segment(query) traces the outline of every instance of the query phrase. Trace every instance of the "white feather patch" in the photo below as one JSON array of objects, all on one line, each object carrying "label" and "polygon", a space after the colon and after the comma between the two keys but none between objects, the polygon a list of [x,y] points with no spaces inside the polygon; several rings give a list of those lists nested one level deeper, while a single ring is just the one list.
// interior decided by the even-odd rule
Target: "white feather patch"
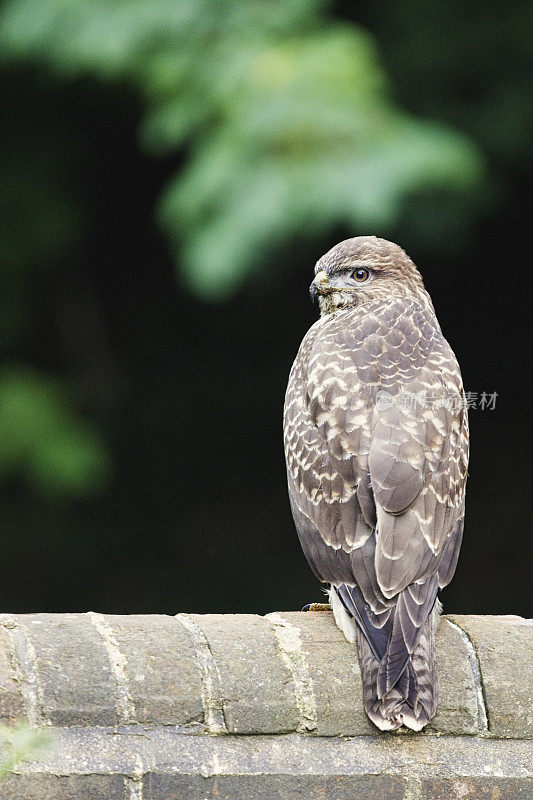
[{"label": "white feather patch", "polygon": [[351,643],[355,643],[356,639],[356,624],[353,618],[348,615],[333,586],[330,586],[328,593],[329,602],[331,606],[336,624],[343,633],[346,639]]}]

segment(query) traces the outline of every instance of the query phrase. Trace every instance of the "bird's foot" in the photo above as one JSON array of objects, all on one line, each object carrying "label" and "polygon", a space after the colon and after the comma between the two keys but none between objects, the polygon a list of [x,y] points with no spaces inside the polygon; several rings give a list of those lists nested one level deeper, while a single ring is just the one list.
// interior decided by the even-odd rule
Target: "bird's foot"
[{"label": "bird's foot", "polygon": [[304,606],[301,610],[303,612],[311,611],[316,612],[331,611],[332,609],[330,604],[326,603],[311,603]]}]

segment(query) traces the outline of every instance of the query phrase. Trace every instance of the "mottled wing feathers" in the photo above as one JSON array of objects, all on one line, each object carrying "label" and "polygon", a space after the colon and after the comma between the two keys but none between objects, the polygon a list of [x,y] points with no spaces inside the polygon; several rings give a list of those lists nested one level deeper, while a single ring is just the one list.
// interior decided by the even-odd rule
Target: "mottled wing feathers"
[{"label": "mottled wing feathers", "polygon": [[378,404],[374,414],[375,420],[369,452],[368,463],[371,485],[376,504],[383,510],[392,514],[398,514],[403,511],[413,502],[420,492],[424,483],[425,459],[424,448],[420,441],[423,437],[422,426],[415,416],[404,417],[401,409],[395,404],[381,411],[378,397]]},{"label": "mottled wing feathers", "polygon": [[[467,432],[460,377],[453,355],[442,338],[403,394],[403,405],[396,403],[384,412],[376,411],[377,420],[369,454],[369,471],[377,509],[377,542],[376,571],[381,588],[388,598],[394,596],[412,582],[434,573],[447,538],[454,534],[457,522],[463,515],[467,460]],[[440,356],[447,350],[449,355],[447,362]]]}]

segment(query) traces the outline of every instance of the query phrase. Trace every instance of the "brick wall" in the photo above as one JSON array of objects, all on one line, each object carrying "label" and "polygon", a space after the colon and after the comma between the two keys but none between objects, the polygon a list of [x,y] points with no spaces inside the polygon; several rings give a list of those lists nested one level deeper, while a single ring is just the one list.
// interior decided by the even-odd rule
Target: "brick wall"
[{"label": "brick wall", "polygon": [[443,616],[437,635],[440,705],[434,723],[422,733],[380,733],[364,716],[359,670],[353,646],[345,641],[328,612],[278,613],[265,616],[180,614],[176,616],[75,614],[0,615],[0,722],[9,725],[20,719],[53,729],[54,749],[36,762],[23,763],[0,786],[0,800],[207,800],[264,800],[290,798],[349,800],[485,799],[490,800],[532,800],[533,726],[532,673],[533,623],[518,617]]}]

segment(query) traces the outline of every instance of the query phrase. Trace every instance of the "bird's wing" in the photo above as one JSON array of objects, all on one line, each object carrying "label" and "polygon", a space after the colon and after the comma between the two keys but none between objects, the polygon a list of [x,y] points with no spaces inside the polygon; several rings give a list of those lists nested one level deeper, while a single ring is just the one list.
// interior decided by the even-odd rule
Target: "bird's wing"
[{"label": "bird's wing", "polygon": [[394,398],[392,404],[384,408],[378,402],[374,409],[373,431],[368,460],[370,479],[376,505],[376,575],[383,593],[388,597],[396,596],[411,583],[423,580],[435,573],[443,559],[442,572],[447,572],[446,559],[452,564],[455,540],[460,537],[458,523],[464,514],[464,500],[468,455],[468,429],[460,373],[454,355],[439,331],[431,351],[411,378],[403,384],[402,393]]}]

